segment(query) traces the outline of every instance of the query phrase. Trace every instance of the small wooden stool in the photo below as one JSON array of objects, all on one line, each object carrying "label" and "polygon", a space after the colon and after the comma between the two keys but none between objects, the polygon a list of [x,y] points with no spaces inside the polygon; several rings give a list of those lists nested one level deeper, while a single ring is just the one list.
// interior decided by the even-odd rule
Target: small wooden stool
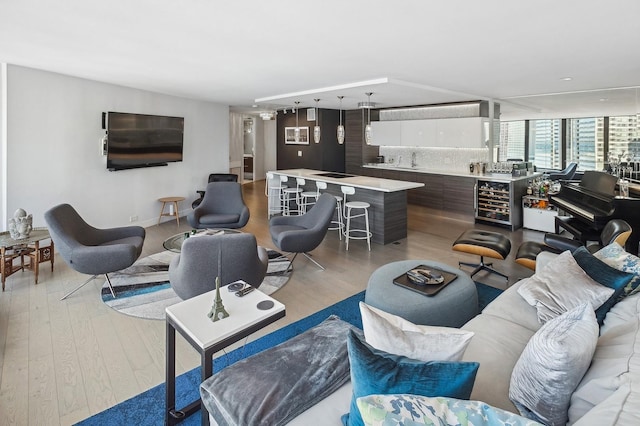
[{"label": "small wooden stool", "polygon": [[[178,227],[179,225],[179,208],[178,203],[185,200],[185,197],[164,197],[157,200],[163,202],[158,222],[158,226],[160,223],[160,221],[163,216],[173,216],[175,215]],[[173,214],[170,210],[167,214],[164,211],[166,203],[173,203],[169,205],[171,210],[172,205],[174,210]]]}]

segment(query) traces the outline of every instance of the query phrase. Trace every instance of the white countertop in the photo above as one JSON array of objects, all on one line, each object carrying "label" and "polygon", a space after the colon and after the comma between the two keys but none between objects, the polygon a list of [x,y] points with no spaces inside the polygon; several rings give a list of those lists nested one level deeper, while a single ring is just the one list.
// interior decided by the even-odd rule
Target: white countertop
[{"label": "white countertop", "polygon": [[453,170],[440,170],[428,169],[417,167],[400,167],[385,163],[373,163],[363,165],[364,168],[381,169],[387,170],[420,173],[465,177],[484,180],[508,182],[516,181],[524,179],[531,179],[543,175],[540,172],[532,173],[525,176],[514,177],[508,173],[488,173],[474,174],[467,172],[460,172]]},{"label": "white countertop", "polygon": [[317,181],[321,181],[337,185],[347,185],[360,188],[383,192],[391,192],[402,191],[416,188],[423,187],[423,183],[378,178],[374,177],[345,174],[345,178],[322,176],[318,175],[324,173],[332,173],[324,171],[308,169],[290,169],[286,170],[279,170],[271,172],[273,173],[295,178],[299,177],[310,180]]}]

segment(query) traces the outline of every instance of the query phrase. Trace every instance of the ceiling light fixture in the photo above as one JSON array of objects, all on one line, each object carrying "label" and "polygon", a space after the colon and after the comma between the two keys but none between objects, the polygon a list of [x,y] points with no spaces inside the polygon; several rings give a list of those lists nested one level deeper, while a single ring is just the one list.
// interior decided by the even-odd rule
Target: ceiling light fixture
[{"label": "ceiling light fixture", "polygon": [[345,137],[345,129],[342,123],[342,100],[345,96],[338,96],[339,102],[340,100],[339,121],[339,125],[337,128],[337,139],[338,143],[342,145],[344,143]]},{"label": "ceiling light fixture", "polygon": [[300,141],[300,130],[298,122],[298,106],[300,102],[299,101],[295,101],[296,106],[295,110],[296,116],[296,126],[294,130],[294,138],[296,143]]},{"label": "ceiling light fixture", "polygon": [[368,116],[367,124],[365,127],[365,141],[367,145],[371,145],[372,141],[372,131],[370,113],[371,109],[374,105],[371,103],[370,98],[373,93],[371,92],[367,92],[366,94],[368,98],[367,105],[362,108],[367,108]]},{"label": "ceiling light fixture", "polygon": [[561,79],[561,80],[566,81],[571,81],[572,79],[572,77],[564,77],[562,78]]},{"label": "ceiling light fixture", "polygon": [[277,112],[275,113],[271,111],[265,111],[260,113],[260,117],[264,120],[266,121],[271,120],[275,117],[274,116]]},{"label": "ceiling light fixture", "polygon": [[313,137],[314,137],[314,141],[316,144],[320,142],[321,136],[321,129],[318,123],[318,117],[319,113],[318,106],[318,102],[321,100],[317,98],[315,99],[314,100],[316,105],[315,110],[315,123]]}]

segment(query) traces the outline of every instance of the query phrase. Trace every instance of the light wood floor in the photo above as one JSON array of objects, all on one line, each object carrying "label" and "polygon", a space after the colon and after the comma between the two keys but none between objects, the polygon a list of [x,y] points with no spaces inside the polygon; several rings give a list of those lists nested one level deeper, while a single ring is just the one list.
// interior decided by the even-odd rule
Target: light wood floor
[{"label": "light wood floor", "polygon": [[[6,291],[0,295],[0,423],[22,425],[70,425],[146,390],[164,381],[165,325],[163,321],[143,320],[121,314],[105,306],[98,295],[103,279],[96,279],[66,300],[60,301],[62,296],[87,278],[71,269],[56,255],[55,272],[51,272],[47,263],[41,268],[40,283],[35,286],[31,272],[17,273],[8,278]],[[379,266],[392,261],[407,259],[432,259],[456,266],[459,260],[476,261],[476,257],[452,251],[450,246],[460,233],[473,226],[504,233],[511,239],[513,247],[509,259],[496,262],[496,267],[510,275],[512,282],[532,272],[512,262],[515,251],[523,240],[541,241],[543,235],[537,231],[519,230],[515,232],[435,215],[426,208],[410,205],[408,239],[384,246],[373,244],[370,253],[363,241],[352,242],[348,253],[335,232],[330,232],[320,247],[313,252],[314,258],[327,268],[324,272],[303,257],[296,259],[294,273],[286,286],[272,296],[286,304],[286,317],[249,338],[253,339],[286,325],[365,289],[368,277]],[[255,234],[260,245],[274,248],[269,236],[263,180],[244,184],[245,200],[251,210],[251,218],[244,231]],[[163,239],[189,228],[185,219],[179,227],[172,221],[148,228],[143,256],[161,251]],[[177,371],[181,373],[199,365],[199,357],[178,335],[177,340]],[[501,288],[505,287],[505,279],[480,273],[474,279]]]}]

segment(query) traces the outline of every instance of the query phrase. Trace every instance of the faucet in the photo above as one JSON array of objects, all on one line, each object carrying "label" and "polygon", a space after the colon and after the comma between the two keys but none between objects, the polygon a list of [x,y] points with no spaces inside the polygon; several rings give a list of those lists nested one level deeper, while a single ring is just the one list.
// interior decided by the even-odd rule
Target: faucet
[{"label": "faucet", "polygon": [[411,166],[412,168],[417,166],[416,156],[416,152],[412,152],[411,159]]},{"label": "faucet", "polygon": [[402,155],[398,155],[397,166],[401,166],[402,159]]}]

